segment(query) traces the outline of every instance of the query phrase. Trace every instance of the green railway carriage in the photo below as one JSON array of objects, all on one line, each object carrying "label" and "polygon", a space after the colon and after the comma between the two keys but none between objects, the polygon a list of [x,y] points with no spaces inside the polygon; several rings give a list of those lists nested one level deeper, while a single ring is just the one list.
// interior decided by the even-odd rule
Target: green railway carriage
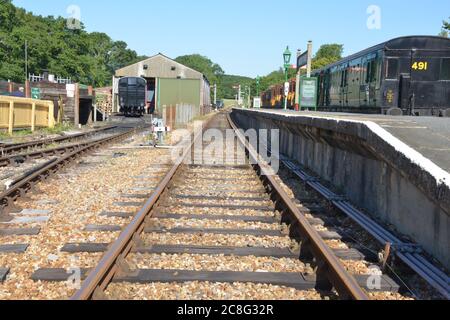
[{"label": "green railway carriage", "polygon": [[318,102],[319,110],[370,113],[402,113],[406,115],[450,116],[450,39],[430,36],[411,36],[393,39],[348,57],[340,61],[313,72],[313,76],[319,77],[319,93]]}]

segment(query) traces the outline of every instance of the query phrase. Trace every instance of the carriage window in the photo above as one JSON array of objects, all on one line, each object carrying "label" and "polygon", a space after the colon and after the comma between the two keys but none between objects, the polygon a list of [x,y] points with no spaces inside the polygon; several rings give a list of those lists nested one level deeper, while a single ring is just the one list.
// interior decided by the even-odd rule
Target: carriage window
[{"label": "carriage window", "polygon": [[398,66],[399,68],[398,60],[396,59],[389,59],[387,60],[386,77],[388,79],[397,79],[398,77]]},{"label": "carriage window", "polygon": [[443,80],[450,80],[450,58],[446,58],[442,59],[441,71],[441,75],[440,79]]}]

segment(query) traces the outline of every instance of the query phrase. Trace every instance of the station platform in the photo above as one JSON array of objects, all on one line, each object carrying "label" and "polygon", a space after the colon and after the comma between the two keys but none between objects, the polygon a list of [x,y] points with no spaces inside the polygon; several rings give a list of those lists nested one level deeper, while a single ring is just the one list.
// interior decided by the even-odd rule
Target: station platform
[{"label": "station platform", "polygon": [[450,173],[450,118],[426,117],[393,116],[358,114],[317,112],[274,110],[263,109],[257,110],[253,109],[252,111],[282,115],[290,117],[309,117],[363,122],[369,121],[375,123],[401,141],[418,152],[444,170]]},{"label": "station platform", "polygon": [[245,130],[252,129],[279,130],[280,154],[296,162],[322,180],[335,188],[340,195],[350,200],[356,207],[361,208],[377,221],[393,227],[396,231],[417,243],[450,270],[450,180],[450,118],[417,117],[315,112],[303,112],[261,109],[244,109],[234,108],[231,115],[240,128]]}]

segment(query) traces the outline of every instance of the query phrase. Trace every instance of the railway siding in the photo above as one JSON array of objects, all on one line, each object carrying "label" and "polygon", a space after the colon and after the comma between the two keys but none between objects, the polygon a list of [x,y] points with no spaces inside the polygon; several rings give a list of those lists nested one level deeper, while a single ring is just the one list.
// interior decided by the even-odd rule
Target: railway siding
[{"label": "railway siding", "polygon": [[[156,170],[163,172],[166,168],[158,165],[168,161],[167,150],[157,149],[134,149],[128,140],[105,148],[79,160],[79,165],[73,165],[54,175],[52,179],[38,184],[39,193],[31,193],[26,197],[19,198],[16,205],[22,209],[20,213],[14,215],[15,219],[25,217],[33,218],[43,216],[48,217],[48,221],[15,221],[15,223],[0,223],[0,299],[66,299],[75,291],[69,288],[66,283],[48,283],[36,282],[31,279],[32,274],[39,268],[68,268],[73,267],[92,268],[102,256],[102,252],[93,252],[89,253],[79,252],[75,254],[60,249],[67,243],[96,241],[108,243],[116,239],[118,233],[96,232],[92,233],[82,231],[88,224],[121,223],[126,224],[127,220],[102,216],[103,212],[116,211],[118,207],[114,206],[114,202],[123,201],[122,195],[135,186],[138,180],[128,173],[130,169],[137,175],[143,175]],[[115,147],[127,146],[131,148],[122,152],[120,157],[115,156],[118,152]],[[133,208],[127,208],[131,218]]]}]

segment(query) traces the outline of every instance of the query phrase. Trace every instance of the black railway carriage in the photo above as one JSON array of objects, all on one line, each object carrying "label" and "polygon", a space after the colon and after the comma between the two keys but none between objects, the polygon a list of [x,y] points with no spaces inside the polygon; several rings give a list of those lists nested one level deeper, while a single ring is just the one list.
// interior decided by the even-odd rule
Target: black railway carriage
[{"label": "black railway carriage", "polygon": [[120,112],[127,116],[135,116],[139,117],[144,115],[145,111],[146,101],[146,87],[147,83],[145,79],[138,77],[126,77],[119,79],[119,96]]},{"label": "black railway carriage", "polygon": [[408,36],[394,39],[365,50],[312,73],[319,79],[319,110],[369,113],[384,113],[401,110],[406,115],[449,115],[450,109],[450,39],[431,36]]}]

